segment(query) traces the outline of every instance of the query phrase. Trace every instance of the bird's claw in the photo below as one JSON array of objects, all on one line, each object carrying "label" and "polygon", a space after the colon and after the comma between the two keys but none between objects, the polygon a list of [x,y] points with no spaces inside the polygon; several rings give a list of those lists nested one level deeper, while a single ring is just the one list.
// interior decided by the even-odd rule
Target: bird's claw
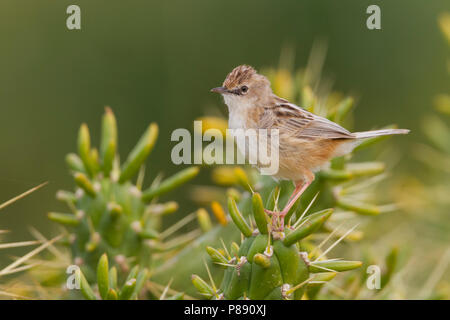
[{"label": "bird's claw", "polygon": [[284,210],[280,212],[278,211],[273,211],[266,209],[264,209],[265,213],[266,213],[270,216],[275,216],[273,215],[284,218],[288,212],[288,210]]}]

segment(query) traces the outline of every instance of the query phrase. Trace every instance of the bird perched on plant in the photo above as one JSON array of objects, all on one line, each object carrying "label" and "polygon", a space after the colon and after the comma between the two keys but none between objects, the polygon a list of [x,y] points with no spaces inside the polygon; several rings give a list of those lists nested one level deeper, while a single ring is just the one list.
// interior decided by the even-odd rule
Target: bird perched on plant
[{"label": "bird perched on plant", "polygon": [[[295,188],[289,200],[283,210],[275,214],[279,217],[284,217],[293,205],[313,181],[316,172],[328,164],[333,157],[341,156],[351,152],[363,139],[379,136],[398,134],[406,134],[410,131],[406,129],[387,129],[352,133],[339,125],[327,119],[314,114],[286,100],[275,95],[272,91],[270,81],[264,76],[257,73],[251,66],[241,65],[232,70],[226,78],[221,87],[211,89],[211,91],[222,95],[229,111],[229,120],[228,124],[230,129],[265,129],[269,130],[277,129],[279,136],[279,167],[277,173],[272,176],[277,179],[294,181]],[[270,215],[275,213],[266,210]],[[245,149],[240,151],[245,153]]]}]

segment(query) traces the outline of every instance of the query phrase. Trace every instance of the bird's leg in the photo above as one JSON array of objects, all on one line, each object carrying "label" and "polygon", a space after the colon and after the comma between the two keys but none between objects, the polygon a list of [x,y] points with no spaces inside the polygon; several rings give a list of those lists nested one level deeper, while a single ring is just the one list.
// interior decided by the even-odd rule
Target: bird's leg
[{"label": "bird's leg", "polygon": [[288,203],[292,200],[295,195],[303,185],[303,183],[297,182],[295,182],[294,185],[295,188],[291,194],[287,202]]},{"label": "bird's leg", "polygon": [[295,203],[312,182],[312,180],[307,180],[307,182],[297,182],[294,190],[290,198],[290,199],[282,211],[273,216],[279,218],[279,231],[283,231],[284,229],[284,218]]},{"label": "bird's leg", "polygon": [[280,213],[280,218],[284,218],[291,208],[299,198],[302,194],[309,186],[312,182],[314,180],[310,179],[305,182],[306,183],[301,183],[297,182],[296,185],[295,189],[287,204],[284,208]]},{"label": "bird's leg", "polygon": [[[272,216],[272,223],[273,227],[279,231],[282,231],[284,228],[284,218],[289,211],[302,194],[309,186],[312,183],[313,179],[309,179],[305,182],[301,181],[295,183],[295,188],[290,197],[287,204],[281,212],[276,212],[265,209],[266,213]],[[277,229],[276,224],[280,224]]]},{"label": "bird's leg", "polygon": [[[297,188],[301,188],[302,184],[301,183],[300,187],[298,183],[294,183],[295,188],[293,192],[291,194],[289,198],[288,203],[291,201],[297,191],[298,191]],[[264,209],[265,213],[266,213],[270,216],[274,215],[275,213],[275,215],[279,212],[277,211],[273,211],[268,209]]]}]

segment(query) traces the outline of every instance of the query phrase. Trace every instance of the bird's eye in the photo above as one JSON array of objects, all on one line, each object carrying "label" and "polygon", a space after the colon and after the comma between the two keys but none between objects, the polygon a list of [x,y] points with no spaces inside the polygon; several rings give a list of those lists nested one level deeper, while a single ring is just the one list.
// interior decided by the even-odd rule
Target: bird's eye
[{"label": "bird's eye", "polygon": [[244,85],[244,86],[241,87],[241,91],[242,93],[246,93],[248,91],[248,87]]}]

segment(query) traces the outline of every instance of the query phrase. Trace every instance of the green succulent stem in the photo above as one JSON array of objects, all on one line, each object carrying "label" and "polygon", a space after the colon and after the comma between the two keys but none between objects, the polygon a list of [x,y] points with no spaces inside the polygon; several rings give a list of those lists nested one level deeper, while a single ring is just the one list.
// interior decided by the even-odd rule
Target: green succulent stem
[{"label": "green succulent stem", "polygon": [[270,224],[270,219],[265,212],[261,196],[259,193],[254,193],[252,197],[252,201],[253,215],[257,226],[259,231],[263,234],[267,234],[268,232],[268,224]]},{"label": "green succulent stem", "polygon": [[76,216],[72,214],[62,213],[51,212],[49,213],[48,214],[48,218],[52,221],[56,222],[62,225],[69,226],[78,226],[80,222],[80,221]]},{"label": "green succulent stem", "polygon": [[234,199],[230,197],[229,199],[228,197],[228,209],[231,217],[233,221],[243,234],[246,238],[251,236],[253,232],[252,230],[240,212],[238,208]]},{"label": "green succulent stem", "polygon": [[81,173],[75,173],[74,178],[76,184],[82,189],[90,196],[94,198],[98,195],[97,194],[92,183],[85,174]]},{"label": "green succulent stem", "polygon": [[152,150],[156,142],[158,135],[158,127],[155,122],[149,125],[149,126],[137,144],[134,148],[130,153],[127,159],[123,165],[121,169],[121,173],[119,179],[119,183],[123,183],[128,180],[132,178],[139,170],[139,169]]},{"label": "green succulent stem", "polygon": [[329,272],[339,272],[351,270],[361,267],[362,263],[363,262],[357,261],[348,261],[338,260],[336,261],[321,261],[313,262],[310,266],[309,268],[310,272],[314,273]]},{"label": "green succulent stem", "polygon": [[106,254],[103,254],[100,259],[98,263],[97,270],[97,280],[99,292],[102,299],[107,299],[107,298],[109,291],[109,275],[108,258]]},{"label": "green succulent stem", "polygon": [[154,198],[163,195],[189,181],[197,175],[199,171],[198,167],[194,166],[194,167],[187,168],[181,171],[161,182],[159,185],[151,187],[143,192],[142,196],[142,200],[146,202],[150,202]]},{"label": "green succulent stem", "polygon": [[323,224],[331,215],[333,213],[333,209],[327,209],[317,213],[313,216],[306,217],[303,222],[301,222],[299,226],[294,230],[289,233],[284,240],[284,245],[288,246],[292,245],[302,239],[318,230]]}]

